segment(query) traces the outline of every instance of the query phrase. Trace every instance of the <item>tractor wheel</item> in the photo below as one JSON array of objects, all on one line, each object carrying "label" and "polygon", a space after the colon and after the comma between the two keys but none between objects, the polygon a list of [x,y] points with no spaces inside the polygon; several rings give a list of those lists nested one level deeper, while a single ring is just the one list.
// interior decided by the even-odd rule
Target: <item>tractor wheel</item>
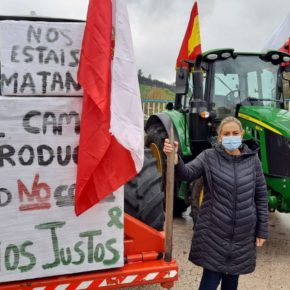
[{"label": "tractor wheel", "polygon": [[161,123],[157,123],[152,125],[148,128],[146,137],[145,138],[145,145],[146,147],[151,149],[153,155],[157,161],[157,169],[160,174],[161,174],[162,178],[162,188],[165,193],[166,181],[166,162],[167,164],[165,152],[164,154],[163,150],[164,142],[166,138],[168,138],[167,132],[166,131]]},{"label": "tractor wheel", "polygon": [[[166,173],[167,163],[166,156],[163,151],[164,141],[169,136],[161,123],[156,123],[152,125],[147,129],[147,134],[145,140],[145,146],[151,149],[152,153],[157,161],[157,165],[158,171],[162,177],[162,191],[166,193]],[[175,193],[174,198],[174,205],[173,214],[176,218],[182,216],[182,213],[186,211],[187,207],[188,207],[183,199],[179,198]],[[177,193],[179,189],[179,183],[175,180],[174,188],[174,192]]]},{"label": "tractor wheel", "polygon": [[203,191],[204,187],[203,178],[201,177],[195,181],[192,187],[191,204],[191,212],[190,214],[192,218],[193,222],[193,227],[194,229],[197,221],[197,220],[199,209],[201,205],[203,198]]},{"label": "tractor wheel", "polygon": [[163,230],[164,220],[164,194],[161,189],[161,177],[157,170],[156,161],[151,153],[150,149],[145,149],[144,156],[144,164],[142,169],[138,175],[132,180],[125,185],[125,212],[140,220],[146,224],[158,230]]}]

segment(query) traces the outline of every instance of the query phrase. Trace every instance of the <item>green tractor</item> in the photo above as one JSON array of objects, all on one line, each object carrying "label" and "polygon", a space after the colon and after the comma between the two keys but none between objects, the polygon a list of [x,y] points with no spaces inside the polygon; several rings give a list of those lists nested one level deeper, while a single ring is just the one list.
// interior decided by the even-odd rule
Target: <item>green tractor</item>
[{"label": "green tractor", "polygon": [[[154,153],[159,165],[159,170],[163,177],[163,185],[165,181],[165,170],[166,166],[165,157],[162,149],[164,140],[168,135],[170,124],[173,123],[175,136],[179,143],[180,154],[185,162],[192,160],[204,149],[212,147],[216,141],[217,129],[220,122],[223,118],[231,115],[237,117],[242,123],[245,131],[244,140],[250,146],[259,148],[259,155],[268,186],[270,211],[290,212],[290,114],[289,107],[284,96],[289,94],[289,66],[284,64],[290,60],[289,54],[278,51],[270,51],[266,53],[242,53],[236,52],[232,49],[222,49],[209,51],[198,56],[195,61],[186,61],[189,69],[182,68],[177,70],[176,83],[176,95],[175,104],[169,104],[164,112],[151,116],[144,127],[147,133],[145,143]],[[175,188],[175,198],[174,211],[175,215],[180,215],[196,197],[196,192],[201,192],[202,182],[197,182],[193,184],[187,184],[183,182],[177,182]]]}]

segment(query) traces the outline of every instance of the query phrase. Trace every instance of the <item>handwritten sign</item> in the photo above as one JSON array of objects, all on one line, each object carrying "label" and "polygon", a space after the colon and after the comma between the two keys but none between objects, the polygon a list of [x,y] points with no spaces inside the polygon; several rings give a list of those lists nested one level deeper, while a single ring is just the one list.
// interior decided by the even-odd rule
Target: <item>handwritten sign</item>
[{"label": "handwritten sign", "polygon": [[80,124],[81,98],[73,97],[58,98],[52,97],[1,97],[0,98],[0,248],[0,282],[19,280],[86,271],[123,266],[123,193],[121,189],[79,217],[75,217],[74,206],[75,181],[77,164],[78,142],[80,130]]},{"label": "handwritten sign", "polygon": [[1,87],[2,95],[82,95],[82,91],[80,86],[77,81],[77,72],[80,55],[80,50],[84,29],[84,23],[71,23],[20,21],[14,21],[0,21],[1,64]]}]

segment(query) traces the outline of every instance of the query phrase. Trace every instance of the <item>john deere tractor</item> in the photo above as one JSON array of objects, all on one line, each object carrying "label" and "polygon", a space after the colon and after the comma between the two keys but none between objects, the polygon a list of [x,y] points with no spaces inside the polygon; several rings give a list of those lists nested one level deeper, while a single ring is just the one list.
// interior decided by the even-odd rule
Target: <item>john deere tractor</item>
[{"label": "john deere tractor", "polygon": [[[242,122],[245,132],[244,139],[247,144],[258,149],[268,187],[269,197],[269,211],[290,212],[290,112],[284,96],[289,94],[289,66],[285,65],[290,59],[288,54],[278,51],[270,51],[266,53],[242,53],[236,52],[232,49],[222,49],[209,51],[198,56],[195,61],[186,61],[188,68],[177,69],[176,84],[176,98],[174,104],[169,104],[164,112],[151,116],[146,124],[146,145],[152,149],[158,161],[161,173],[165,177],[165,157],[162,150],[164,140],[168,135],[170,124],[174,126],[175,137],[179,142],[180,154],[186,163],[197,156],[202,150],[212,147],[216,141],[217,128],[221,120],[228,115],[236,116]],[[175,214],[179,214],[185,210],[190,200],[192,189],[189,184],[178,182],[175,188]]]}]

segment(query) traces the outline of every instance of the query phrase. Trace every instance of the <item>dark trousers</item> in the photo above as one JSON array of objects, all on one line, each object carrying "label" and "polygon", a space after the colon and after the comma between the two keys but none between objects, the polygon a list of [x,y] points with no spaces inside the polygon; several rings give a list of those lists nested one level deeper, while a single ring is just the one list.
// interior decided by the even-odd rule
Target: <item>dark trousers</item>
[{"label": "dark trousers", "polygon": [[205,269],[204,268],[202,278],[200,283],[199,290],[216,290],[221,281],[221,290],[237,290],[238,284],[239,275],[232,275],[224,274]]}]

